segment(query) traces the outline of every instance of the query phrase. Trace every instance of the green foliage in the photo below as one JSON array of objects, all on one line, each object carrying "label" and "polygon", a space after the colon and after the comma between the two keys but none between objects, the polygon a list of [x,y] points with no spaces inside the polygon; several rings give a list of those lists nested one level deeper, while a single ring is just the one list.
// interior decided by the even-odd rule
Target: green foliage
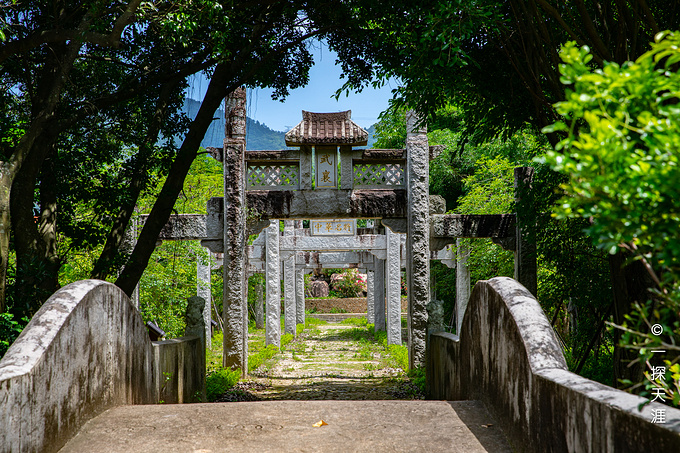
[{"label": "green foliage", "polygon": [[355,325],[360,327],[364,327],[368,325],[368,323],[367,318],[362,316],[363,317],[353,318],[347,318],[341,321],[340,324],[347,325]]},{"label": "green foliage", "polygon": [[[588,48],[579,48],[573,43],[567,43],[562,50],[561,80],[569,87],[565,100],[555,107],[566,118],[545,129],[566,134],[555,152],[548,153],[544,160],[556,170],[568,176],[568,180],[561,186],[565,193],[556,210],[557,218],[579,217],[589,219],[585,229],[594,239],[599,247],[613,254],[623,248],[643,262],[660,288],[655,299],[638,305],[628,319],[623,341],[629,346],[640,350],[647,359],[650,355],[649,350],[660,344],[669,335],[673,344],[680,340],[680,243],[677,239],[677,226],[680,221],[678,202],[680,190],[676,182],[680,177],[678,148],[680,144],[680,109],[676,106],[680,94],[680,76],[676,69],[680,56],[680,34],[665,32],[657,35],[651,50],[634,61],[621,64],[605,63],[602,68],[593,70],[589,64],[592,58]],[[660,323],[665,327],[662,335],[652,335],[649,330],[652,323]],[[662,349],[680,350],[672,345],[664,345]]]},{"label": "green foliage", "polygon": [[551,126],[545,131],[563,131],[569,133],[545,159],[556,171],[569,175],[569,181],[562,186],[565,194],[556,213],[561,218],[576,216],[595,219],[588,231],[603,249],[614,253],[620,245],[639,250],[639,255],[650,257],[655,267],[664,269],[669,280],[676,281],[680,270],[680,241],[674,241],[680,217],[677,201],[680,196],[680,188],[675,182],[680,175],[678,149],[680,145],[680,111],[675,102],[680,94],[680,74],[670,68],[680,57],[677,47],[680,42],[680,34],[660,34],[652,50],[636,60],[622,64],[606,63],[602,69],[592,70],[588,64],[592,57],[587,48],[578,49],[574,43],[565,44],[561,54],[564,63],[561,67],[562,80],[569,88],[565,101],[557,103],[557,109],[566,119]]},{"label": "green foliage", "polygon": [[422,394],[425,394],[426,382],[426,377],[425,368],[421,366],[422,367],[417,367],[413,369],[408,370],[407,374],[410,379],[412,383],[416,385]]},{"label": "green foliage", "polygon": [[269,345],[255,354],[249,355],[248,360],[248,372],[251,373],[279,352],[279,348],[274,345]]},{"label": "green foliage", "polygon": [[4,356],[10,346],[17,338],[29,320],[27,318],[23,318],[21,322],[14,319],[14,315],[10,313],[0,313],[0,359]]},{"label": "green foliage", "polygon": [[206,379],[206,394],[208,402],[215,402],[230,389],[237,384],[241,376],[241,370],[238,369],[232,370],[221,368],[211,373],[207,374]]}]

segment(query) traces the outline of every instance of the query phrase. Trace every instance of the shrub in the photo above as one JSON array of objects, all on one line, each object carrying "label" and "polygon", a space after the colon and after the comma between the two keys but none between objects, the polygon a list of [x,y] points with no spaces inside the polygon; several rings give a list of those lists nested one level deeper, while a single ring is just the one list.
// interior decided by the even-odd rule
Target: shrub
[{"label": "shrub", "polygon": [[357,297],[367,290],[366,278],[355,269],[350,269],[338,274],[334,274],[331,279],[331,283],[333,286],[333,291],[340,294],[340,296],[344,298]]},{"label": "shrub", "polygon": [[0,313],[0,358],[5,354],[11,344],[14,342],[28,322],[28,318],[23,318],[21,322],[15,321],[12,313]]},{"label": "shrub", "polygon": [[231,370],[222,368],[206,376],[206,394],[208,402],[213,402],[217,400],[230,389],[236,385],[241,376],[241,370],[239,369]]}]

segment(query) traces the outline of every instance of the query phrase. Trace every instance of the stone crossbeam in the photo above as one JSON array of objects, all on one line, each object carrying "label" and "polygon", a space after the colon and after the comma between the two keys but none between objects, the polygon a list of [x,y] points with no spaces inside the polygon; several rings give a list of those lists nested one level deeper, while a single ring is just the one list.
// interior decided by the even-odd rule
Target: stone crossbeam
[{"label": "stone crossbeam", "polygon": [[[206,216],[202,214],[175,214],[170,217],[160,233],[158,239],[161,240],[200,240],[207,238],[206,220]],[[138,216],[137,228],[142,228],[148,218],[147,214]]]},{"label": "stone crossbeam", "polygon": [[476,238],[487,237],[502,238],[515,236],[515,230],[516,216],[512,214],[488,215],[476,215],[436,214],[430,216],[430,238]]},{"label": "stone crossbeam", "polygon": [[386,249],[386,240],[384,235],[362,235],[358,236],[319,237],[305,236],[285,236],[281,238],[279,246],[281,252],[316,251],[343,251],[366,250],[382,250]]},{"label": "stone crossbeam", "polygon": [[[406,190],[400,189],[361,190],[339,189],[337,190],[302,190],[296,191],[276,190],[253,190],[247,191],[246,198],[249,209],[262,220],[271,218],[288,219],[324,219],[347,218],[406,218]],[[442,213],[443,205],[439,196],[432,196],[433,200],[430,205],[437,207],[438,213]]]}]

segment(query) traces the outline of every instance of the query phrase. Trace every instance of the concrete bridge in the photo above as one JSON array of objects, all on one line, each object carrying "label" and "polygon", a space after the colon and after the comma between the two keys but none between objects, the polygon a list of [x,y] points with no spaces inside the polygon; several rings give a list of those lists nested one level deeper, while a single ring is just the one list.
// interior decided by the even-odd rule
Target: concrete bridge
[{"label": "concrete bridge", "polygon": [[[73,283],[54,294],[39,311],[0,363],[0,452],[107,451],[335,451],[440,451],[621,452],[680,451],[680,411],[656,402],[638,409],[645,399],[587,380],[569,372],[553,331],[534,297],[516,281],[503,277],[477,283],[472,293],[459,337],[445,333],[432,333],[428,350],[427,381],[429,396],[438,401],[286,402],[187,404],[155,404],[161,400],[187,402],[200,395],[205,363],[193,361],[203,352],[201,326],[192,335],[169,342],[151,342],[137,310],[120,289],[106,282],[90,280]],[[163,386],[166,373],[173,372],[172,384]],[[323,418],[329,425],[316,428],[312,425]],[[664,423],[651,423],[662,412]]]},{"label": "concrete bridge", "polygon": [[[428,392],[433,402],[273,402],[269,403],[175,404],[202,400],[205,386],[206,304],[202,298],[191,298],[185,338],[151,343],[139,313],[129,298],[113,284],[91,280],[76,282],[61,289],[44,304],[0,362],[0,448],[1,452],[131,451],[397,451],[680,452],[680,410],[655,402],[640,408],[646,400],[570,374],[557,340],[536,299],[535,249],[527,238],[528,220],[520,212],[499,216],[447,216],[442,200],[428,193],[428,163],[433,153],[415,115],[409,115],[405,150],[359,150],[368,135],[351,121],[349,112],[327,114],[303,113],[304,120],[285,137],[300,150],[245,152],[245,91],[227,99],[228,133],[222,151],[212,149],[224,164],[225,198],[210,199],[202,238],[213,251],[224,253],[224,366],[247,369],[247,314],[244,295],[247,269],[246,236],[263,229],[273,220],[377,218],[394,233],[406,233],[406,260],[408,284],[408,344],[410,365],[426,365]],[[457,297],[469,306],[458,323],[460,336],[440,333],[428,325],[429,265],[432,253],[462,237],[490,237],[515,251],[515,279],[499,278],[477,283],[470,297]],[[295,270],[295,247],[308,239],[284,236],[281,241],[288,247],[291,276]],[[518,196],[530,185],[531,169],[515,169]],[[273,271],[270,284],[279,287],[279,258],[264,261]],[[247,221],[245,206],[258,213],[257,221]],[[398,275],[400,262],[395,254],[393,268],[388,275]],[[267,237],[279,243],[277,230]],[[329,425],[313,427],[320,418]]]}]

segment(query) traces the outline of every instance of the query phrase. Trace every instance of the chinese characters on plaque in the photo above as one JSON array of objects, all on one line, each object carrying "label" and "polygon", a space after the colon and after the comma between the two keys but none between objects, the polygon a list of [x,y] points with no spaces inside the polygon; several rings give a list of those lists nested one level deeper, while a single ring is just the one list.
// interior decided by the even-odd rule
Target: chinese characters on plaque
[{"label": "chinese characters on plaque", "polygon": [[348,219],[346,220],[310,220],[310,228],[312,236],[337,236],[356,235],[356,219]]},{"label": "chinese characters on plaque", "polygon": [[337,188],[337,175],[338,171],[337,166],[337,151],[336,147],[320,146],[316,146],[316,188]]}]

